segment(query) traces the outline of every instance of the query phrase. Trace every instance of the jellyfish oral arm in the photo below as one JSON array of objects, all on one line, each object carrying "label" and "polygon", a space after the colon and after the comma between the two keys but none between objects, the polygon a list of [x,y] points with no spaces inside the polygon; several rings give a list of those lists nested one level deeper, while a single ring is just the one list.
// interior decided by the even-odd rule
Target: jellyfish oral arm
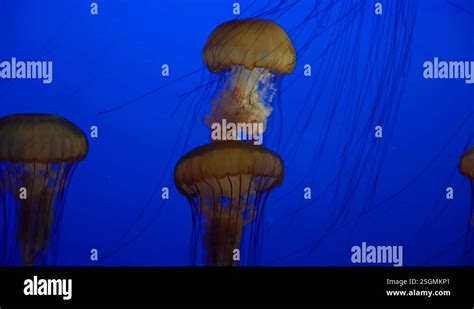
[{"label": "jellyfish oral arm", "polygon": [[205,118],[205,122],[211,129],[212,123],[221,123],[224,119],[229,123],[245,123],[249,124],[258,123],[262,126],[261,134],[266,130],[267,120],[273,109],[271,105],[276,89],[275,85],[274,74],[266,69],[257,67],[251,70],[238,65],[234,65],[229,73],[222,91],[212,102],[211,112]]}]

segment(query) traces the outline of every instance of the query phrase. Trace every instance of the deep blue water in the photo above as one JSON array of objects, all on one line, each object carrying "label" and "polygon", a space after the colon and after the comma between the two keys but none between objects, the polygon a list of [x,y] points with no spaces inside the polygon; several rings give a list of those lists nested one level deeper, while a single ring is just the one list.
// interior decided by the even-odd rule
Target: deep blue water
[{"label": "deep blue water", "polygon": [[[280,112],[276,107],[271,119],[273,127],[264,144],[281,155],[285,163],[285,179],[281,187],[272,192],[266,206],[261,260],[264,265],[351,265],[351,247],[365,242],[375,245],[404,245],[404,265],[463,265],[465,261],[465,235],[472,205],[469,181],[458,173],[459,158],[467,147],[474,145],[474,86],[459,79],[431,80],[423,78],[423,63],[437,57],[445,60],[474,61],[474,6],[472,1],[419,0],[411,7],[402,6],[397,10],[384,1],[383,16],[374,16],[374,1],[365,1],[361,13],[365,18],[346,17],[341,25],[360,25],[359,31],[347,32],[338,43],[342,50],[331,49],[330,29],[311,39],[313,29],[327,27],[323,19],[304,22],[303,18],[316,3],[304,0],[290,7],[291,1],[265,15],[288,31],[298,51],[309,41],[308,49],[298,55],[296,71],[283,79]],[[149,0],[125,1],[99,1],[99,16],[90,15],[90,1],[78,0],[64,1],[2,0],[0,4],[0,60],[16,59],[54,61],[54,82],[47,86],[36,80],[0,80],[0,115],[37,112],[59,114],[74,122],[88,134],[91,126],[99,126],[99,138],[91,139],[88,157],[79,164],[70,184],[61,230],[58,265],[188,265],[191,228],[191,213],[187,202],[174,187],[173,169],[182,154],[209,141],[209,133],[201,118],[210,108],[210,102],[188,99],[179,106],[179,96],[205,82],[210,73],[205,70],[201,54],[206,39],[213,29],[223,22],[232,19],[232,0],[179,1]],[[374,109],[369,99],[362,100],[361,120],[354,125],[347,121],[355,112],[355,95],[342,91],[336,103],[339,82],[377,94],[376,89],[363,81],[364,69],[374,66],[373,79],[400,77],[401,86],[391,93],[386,82],[380,86],[381,99],[373,120],[369,115]],[[409,23],[403,15],[415,16],[412,37],[400,45],[411,44],[411,53],[402,56],[390,47],[377,59],[369,59],[370,49],[385,44],[386,39],[407,37],[400,24]],[[390,112],[391,121],[382,123],[384,136],[379,142],[370,134],[351,137],[350,132],[363,132],[366,120],[372,133],[383,111]],[[240,1],[244,18],[262,13],[267,1]],[[310,63],[327,48],[330,57],[314,62],[311,77],[303,77],[303,64]],[[162,85],[166,86],[114,112],[97,114],[140,96]],[[407,72],[384,70],[383,60],[404,62]],[[340,1],[334,6],[331,18],[359,1]],[[363,170],[359,185],[344,199],[348,184],[356,179]],[[321,69],[330,58],[334,64],[330,70],[346,72],[333,75]],[[378,19],[394,20],[399,15],[397,26],[382,27]],[[161,200],[162,186],[170,187],[170,200]],[[303,200],[303,188],[312,187],[313,199]],[[90,262],[90,249],[99,250],[99,262]],[[162,64],[170,65],[170,77],[161,77]],[[453,187],[454,199],[446,200],[446,187]],[[337,104],[330,127],[327,122],[333,104]],[[382,162],[370,171],[363,162]],[[345,168],[338,174],[341,160],[348,160]],[[300,35],[289,30],[299,25],[302,30]],[[353,142],[348,154],[341,149]],[[312,88],[313,83],[321,88],[322,94]],[[313,115],[308,111],[317,103]],[[331,228],[336,220],[339,227]],[[326,132],[327,140],[320,142]]]}]

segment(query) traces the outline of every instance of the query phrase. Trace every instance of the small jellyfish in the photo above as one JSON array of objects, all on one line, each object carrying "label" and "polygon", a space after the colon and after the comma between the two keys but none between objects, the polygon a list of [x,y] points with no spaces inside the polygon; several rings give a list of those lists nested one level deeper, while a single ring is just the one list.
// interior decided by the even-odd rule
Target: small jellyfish
[{"label": "small jellyfish", "polygon": [[459,165],[459,169],[462,175],[466,176],[469,180],[471,185],[471,218],[470,223],[471,221],[471,227],[474,227],[474,211],[473,213],[472,209],[474,206],[474,147],[472,147],[466,151],[461,158]]},{"label": "small jellyfish", "polygon": [[466,176],[469,179],[471,188],[471,194],[470,217],[470,223],[468,226],[466,239],[465,244],[464,255],[466,262],[470,265],[472,265],[473,259],[472,261],[474,246],[473,242],[474,240],[474,147],[471,147],[465,152],[461,158],[459,165],[459,169],[462,175]]},{"label": "small jellyfish", "polygon": [[[283,163],[279,156],[264,147],[238,141],[227,141],[212,143],[196,148],[180,159],[175,168],[174,177],[177,188],[188,200],[191,206],[193,221],[193,235],[192,252],[195,263],[197,259],[196,252],[201,242],[204,253],[203,263],[208,266],[234,266],[239,265],[239,259],[235,259],[235,250],[243,250],[241,258],[250,264],[256,261],[256,248],[262,216],[268,194],[276,187],[282,183],[284,171]],[[249,231],[247,248],[243,248],[241,241],[245,230]]]},{"label": "small jellyfish", "polygon": [[70,178],[78,162],[84,159],[88,151],[88,142],[83,132],[76,126],[64,118],[55,115],[33,114],[21,114],[4,117],[0,119],[0,204],[1,210],[0,231],[3,235],[0,259],[1,264],[17,264],[19,259],[21,264],[28,265],[46,264],[48,249],[54,246],[53,240],[57,238],[57,231],[62,214],[64,201]]}]

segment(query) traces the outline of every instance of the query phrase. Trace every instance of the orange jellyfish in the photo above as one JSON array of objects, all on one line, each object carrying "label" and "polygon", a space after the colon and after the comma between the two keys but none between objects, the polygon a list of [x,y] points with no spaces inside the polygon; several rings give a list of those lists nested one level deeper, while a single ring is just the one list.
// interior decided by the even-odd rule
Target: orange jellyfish
[{"label": "orange jellyfish", "polygon": [[62,214],[64,201],[69,181],[78,162],[84,159],[88,151],[88,143],[83,131],[67,120],[59,116],[39,114],[20,114],[5,117],[0,119],[0,170],[1,174],[0,185],[1,224],[2,242],[0,260],[1,264],[12,265],[19,264],[30,265],[47,264],[50,256],[46,253],[56,245],[55,241],[59,233],[58,229]]},{"label": "orange jellyfish", "polygon": [[471,187],[471,205],[470,212],[471,210],[470,219],[470,223],[468,228],[464,253],[465,258],[467,263],[472,263],[472,260],[471,260],[474,248],[474,244],[472,242],[474,239],[474,147],[472,147],[466,151],[461,158],[459,165],[459,169],[462,175],[466,176],[469,179]]},{"label": "orange jellyfish", "polygon": [[[469,178],[471,185],[471,190],[473,195],[474,193],[474,147],[472,147],[466,151],[461,158],[459,166],[460,173]],[[472,212],[471,217],[471,226],[474,226],[474,213],[471,211]],[[472,196],[471,197],[472,201],[472,205],[470,206],[474,207],[474,195]]]},{"label": "orange jellyfish", "polygon": [[[251,264],[255,263],[257,245],[262,216],[268,194],[276,187],[282,183],[284,171],[283,163],[279,156],[264,147],[238,141],[226,141],[213,143],[196,148],[184,156],[178,163],[175,169],[174,178],[178,189],[188,200],[192,208],[193,226],[192,254],[196,263],[199,246],[203,251],[203,264],[210,266],[232,266],[239,265],[241,260]],[[248,232],[246,245],[242,244],[244,233]]]},{"label": "orange jellyfish", "polygon": [[271,104],[278,90],[279,76],[290,73],[294,70],[296,62],[296,54],[295,49],[286,32],[278,25],[271,21],[258,19],[244,19],[226,22],[215,29],[206,42],[203,53],[204,62],[212,73],[225,73],[225,84],[220,94],[213,100],[211,111],[205,118],[205,123],[209,126],[224,119],[228,122],[235,123],[262,123],[262,131],[266,130],[267,120],[273,109]]}]

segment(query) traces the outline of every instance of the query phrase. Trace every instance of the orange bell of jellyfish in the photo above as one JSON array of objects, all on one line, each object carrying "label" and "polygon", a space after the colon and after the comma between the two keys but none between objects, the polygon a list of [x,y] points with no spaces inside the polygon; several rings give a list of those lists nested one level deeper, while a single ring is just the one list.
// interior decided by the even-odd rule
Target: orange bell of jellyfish
[{"label": "orange bell of jellyfish", "polygon": [[474,227],[474,147],[472,147],[466,151],[461,158],[459,165],[459,169],[462,175],[463,175],[469,178],[471,183],[471,198],[472,202],[471,209],[472,214],[471,217],[471,226]]},{"label": "orange bell of jellyfish", "polygon": [[174,177],[177,188],[188,200],[191,205],[193,217],[193,232],[202,235],[201,239],[195,234],[195,248],[198,242],[202,242],[204,253],[204,264],[211,266],[231,266],[239,264],[233,257],[234,250],[240,250],[244,229],[251,224],[249,239],[250,243],[248,250],[250,260],[255,252],[253,247],[257,241],[259,221],[265,204],[267,195],[282,182],[284,171],[283,163],[279,156],[263,147],[237,141],[227,141],[209,144],[196,148],[184,156],[178,163],[175,169]]},{"label": "orange bell of jellyfish", "polygon": [[459,165],[459,169],[461,173],[462,174],[472,180],[474,179],[474,147],[472,147],[466,151],[461,158]]},{"label": "orange bell of jellyfish", "polygon": [[224,23],[215,29],[207,40],[203,53],[203,57],[208,69],[214,73],[231,70],[233,66],[241,66],[249,71],[255,68],[263,68],[281,74],[289,74],[294,70],[296,62],[296,54],[294,46],[285,31],[278,25],[272,21],[259,19],[242,19],[231,21]]}]

